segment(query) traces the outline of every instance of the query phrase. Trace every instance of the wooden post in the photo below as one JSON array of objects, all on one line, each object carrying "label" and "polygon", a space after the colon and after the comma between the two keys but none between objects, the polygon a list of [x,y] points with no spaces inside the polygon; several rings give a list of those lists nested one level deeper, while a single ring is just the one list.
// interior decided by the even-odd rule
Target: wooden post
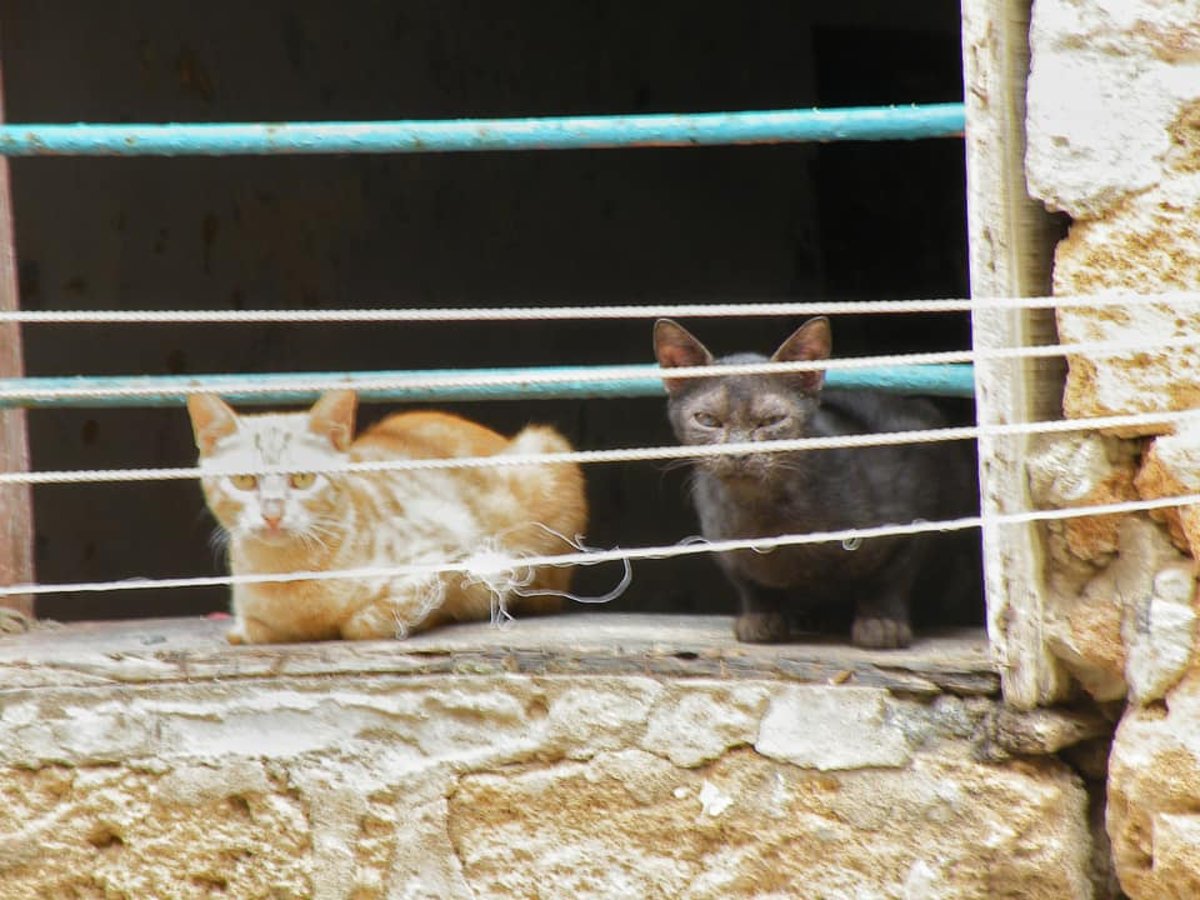
[{"label": "wooden post", "polygon": [[[1048,296],[1055,233],[1053,220],[1040,203],[1027,196],[1025,176],[1025,95],[1029,61],[1028,35],[1031,0],[962,0],[969,233],[972,296],[984,297]],[[1064,698],[1070,687],[1069,675],[1048,649],[1043,637],[1044,563],[1038,526],[988,524],[985,515],[1031,509],[1025,460],[1028,437],[987,437],[979,440],[981,496],[989,637],[1000,667],[1005,701],[1024,709]],[[976,412],[981,425],[1062,418],[1063,361],[1053,359],[976,361]],[[977,310],[973,317],[973,345],[980,349],[1053,343],[1057,340],[1053,310]]]},{"label": "wooden post", "polygon": [[[32,490],[26,485],[0,485],[0,585],[34,583]],[[0,157],[0,310],[16,310],[19,306],[18,284],[8,159]],[[0,471],[28,471],[29,459],[25,410],[19,409],[0,409]],[[0,323],[0,378],[20,377],[24,374],[20,327],[17,323]],[[0,607],[12,609],[29,616],[33,615],[33,597],[26,595],[0,597]],[[0,121],[4,121],[3,80],[0,72]]]}]

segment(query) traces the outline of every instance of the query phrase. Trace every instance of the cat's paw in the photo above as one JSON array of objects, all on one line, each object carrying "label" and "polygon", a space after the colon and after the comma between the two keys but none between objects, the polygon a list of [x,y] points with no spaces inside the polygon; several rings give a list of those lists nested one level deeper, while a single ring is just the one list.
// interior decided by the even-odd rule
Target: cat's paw
[{"label": "cat's paw", "polygon": [[913,636],[909,622],[889,618],[877,617],[859,617],[854,620],[851,631],[852,643],[858,647],[872,649],[895,649],[910,646]]},{"label": "cat's paw", "polygon": [[735,636],[740,641],[750,643],[768,643],[785,641],[789,636],[789,628],[786,618],[780,613],[773,612],[769,613],[743,613],[735,619]]},{"label": "cat's paw", "polygon": [[234,645],[241,645],[249,643],[247,637],[242,629],[239,627],[230,630],[226,634],[226,639],[229,644]]}]

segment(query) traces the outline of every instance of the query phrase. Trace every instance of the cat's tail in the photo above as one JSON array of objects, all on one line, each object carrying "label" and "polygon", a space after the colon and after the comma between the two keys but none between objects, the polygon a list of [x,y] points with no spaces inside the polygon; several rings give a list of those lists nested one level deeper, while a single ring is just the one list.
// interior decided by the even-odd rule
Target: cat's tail
[{"label": "cat's tail", "polygon": [[573,448],[569,442],[557,431],[552,427],[540,425],[529,425],[519,432],[501,452],[506,455],[525,455],[572,452]]},{"label": "cat's tail", "polygon": [[[580,466],[573,462],[533,464],[511,468],[513,490],[520,496],[529,525],[512,536],[521,546],[508,548],[523,555],[552,555],[573,552],[574,543],[583,539],[587,525],[587,506],[584,475]],[[501,454],[521,456],[572,452],[573,446],[553,428],[533,424],[514,437]],[[564,591],[569,585],[571,572],[570,568],[547,566],[535,572],[535,586]],[[555,604],[551,601],[538,602],[532,599],[523,604],[527,611],[549,611]],[[536,609],[544,604],[548,609]]]},{"label": "cat's tail", "polygon": [[[528,504],[529,517],[571,539],[582,536],[587,517],[584,476],[580,466],[572,462],[533,464],[511,468],[516,487]],[[556,430],[548,426],[530,425],[518,433],[502,451],[502,455],[517,456],[568,453],[573,451],[572,445]]]}]

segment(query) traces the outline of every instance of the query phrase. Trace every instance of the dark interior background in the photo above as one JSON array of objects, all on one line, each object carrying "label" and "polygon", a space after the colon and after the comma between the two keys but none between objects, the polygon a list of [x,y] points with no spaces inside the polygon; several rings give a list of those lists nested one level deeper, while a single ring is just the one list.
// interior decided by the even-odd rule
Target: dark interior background
[{"label": "dark interior background", "polygon": [[[966,296],[967,291],[963,146],[958,139],[910,142],[476,154],[320,157],[14,160],[12,169],[22,305],[27,309],[484,306]],[[103,5],[79,0],[8,0],[0,17],[7,113],[10,122],[336,120],[705,111],[957,101],[962,95],[958,3],[845,0],[836,4],[659,2],[321,2],[300,0],[182,5],[145,0]],[[28,374],[230,373],[651,362],[650,322],[357,326],[26,326]],[[37,487],[37,570],[41,582],[207,574],[223,571],[208,542],[212,526],[195,483]],[[35,469],[191,465],[195,454],[183,409],[46,410],[29,413]],[[684,496],[684,474],[651,463],[590,468],[591,544],[603,547],[672,543],[698,530]],[[581,448],[670,444],[660,399],[458,404],[455,410],[510,434],[529,421],[553,423]],[[612,609],[732,611],[732,602],[710,559],[637,563],[631,589]],[[839,356],[969,347],[965,315],[836,318],[835,347]],[[225,589],[40,597],[39,615],[61,619],[192,614],[225,608]],[[688,323],[717,352],[773,349],[799,322],[769,319]],[[580,590],[603,594],[620,574],[602,567],[582,573]],[[361,425],[390,411],[386,406],[364,406]]]}]

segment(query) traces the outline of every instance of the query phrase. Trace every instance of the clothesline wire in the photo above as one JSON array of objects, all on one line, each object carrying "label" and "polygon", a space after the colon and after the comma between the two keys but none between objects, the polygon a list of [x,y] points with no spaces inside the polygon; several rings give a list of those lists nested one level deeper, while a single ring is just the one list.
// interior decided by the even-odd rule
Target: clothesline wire
[{"label": "clothesline wire", "polygon": [[[1103,429],[1132,429],[1150,427],[1169,427],[1200,417],[1200,410],[1182,410],[1034,422],[965,426],[876,433],[706,445],[642,447],[521,455],[370,461],[304,469],[307,474],[333,475],[535,466],[571,463],[584,465],[644,461],[684,461],[723,456],[803,452],[826,449],[864,448],[978,439],[984,437],[1071,433]],[[33,472],[0,472],[0,484],[71,484],[187,480],[205,477],[282,474],[296,471],[285,467],[225,467],[207,466],[128,469],[64,470]]]},{"label": "clothesline wire", "polygon": [[1200,503],[1200,493],[1161,498],[1088,505],[1062,509],[1034,510],[1012,513],[991,513],[934,522],[916,521],[911,523],[737,540],[713,541],[692,538],[673,545],[605,550],[593,550],[564,554],[502,558],[491,552],[482,557],[444,563],[278,573],[170,578],[141,578],[107,581],[0,586],[0,596],[114,592],[123,590],[174,589],[316,580],[422,578],[454,572],[478,576],[543,566],[592,565],[612,561],[657,560],[708,553],[747,551],[764,553],[783,548],[819,543],[841,542],[850,553],[855,542],[877,538],[960,531],[988,524],[1007,525],[1154,510]]},{"label": "clothesline wire", "polygon": [[1100,308],[1130,305],[1200,303],[1200,291],[1178,291],[1143,294],[1113,291],[1082,295],[1026,297],[931,298],[859,301],[770,301],[637,304],[607,304],[592,306],[459,307],[354,309],[230,310],[205,309],[91,310],[17,310],[0,312],[0,323],[45,324],[297,324],[314,323],[335,324],[422,323],[477,321],[544,321],[620,319],[750,317],[817,315],[852,315],[962,312],[988,310],[1021,310],[1067,308]]}]

